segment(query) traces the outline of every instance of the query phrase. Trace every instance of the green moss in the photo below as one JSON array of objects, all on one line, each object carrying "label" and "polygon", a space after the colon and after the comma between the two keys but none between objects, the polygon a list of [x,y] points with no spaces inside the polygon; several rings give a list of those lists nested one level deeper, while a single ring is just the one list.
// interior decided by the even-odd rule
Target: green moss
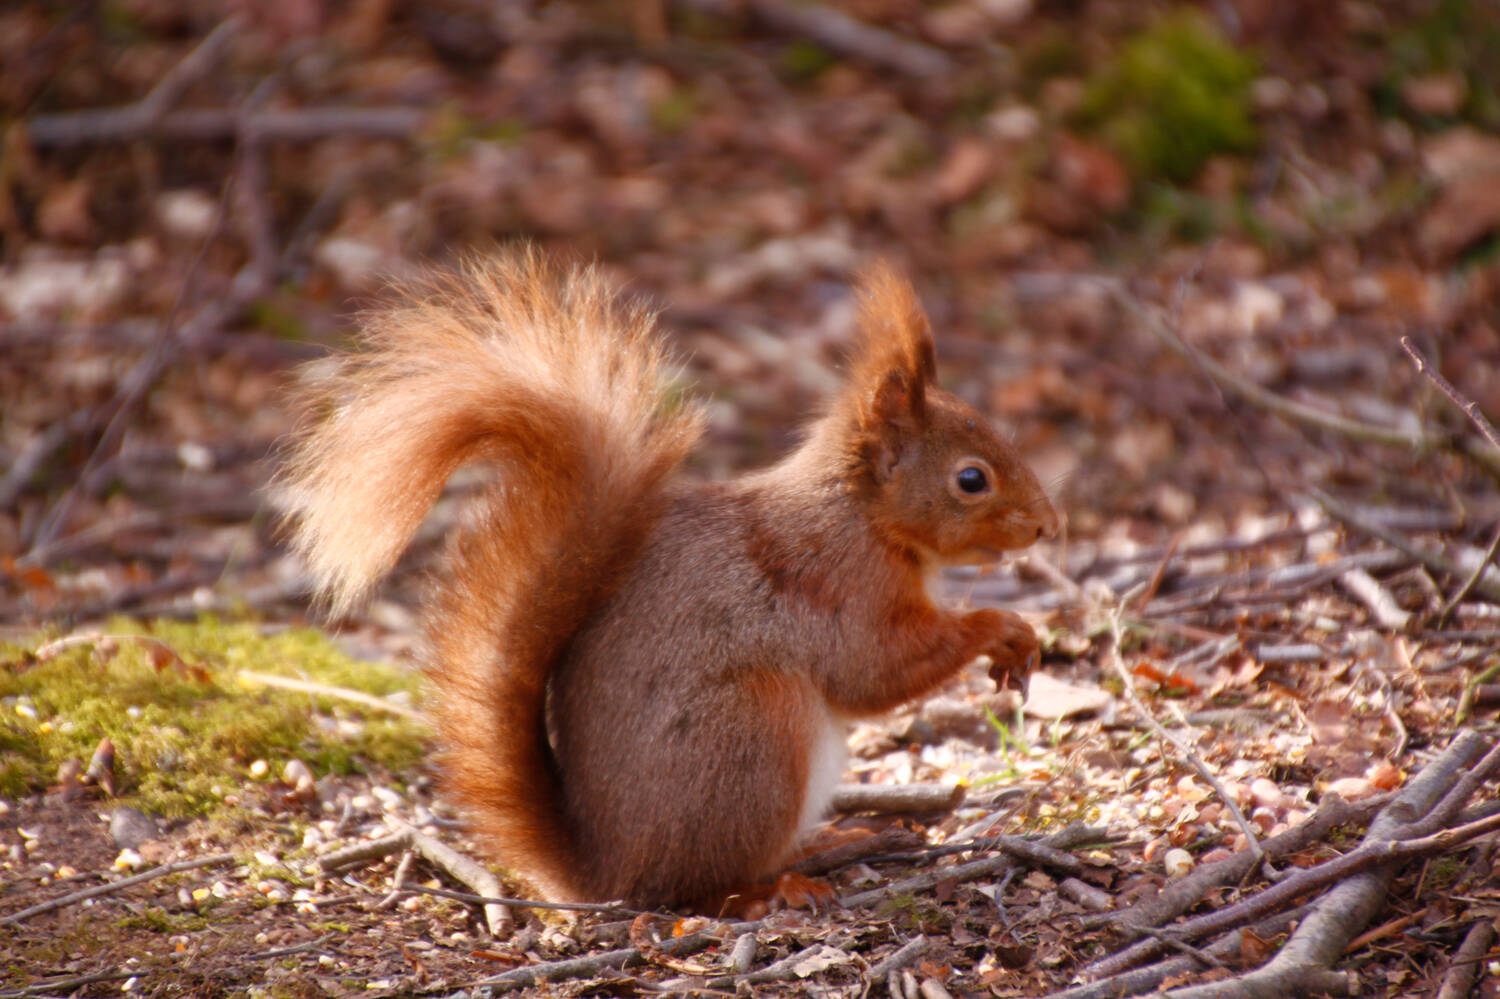
[{"label": "green moss", "polygon": [[250,303],[247,312],[250,325],[263,330],[277,338],[290,341],[302,342],[308,339],[308,327],[304,320],[298,315],[278,302],[268,298],[260,298]]},{"label": "green moss", "polygon": [[518,119],[510,118],[481,119],[465,113],[450,104],[439,110],[426,130],[424,135],[426,148],[442,161],[453,160],[466,151],[475,143],[495,143],[506,146],[515,146],[525,138],[527,131],[525,123]]},{"label": "green moss", "polygon": [[184,912],[170,913],[159,907],[149,906],[142,909],[136,914],[119,919],[115,924],[118,929],[126,930],[135,929],[147,930],[165,934],[178,934],[198,931],[207,927],[210,922],[195,912]]},{"label": "green moss", "polygon": [[1152,27],[1126,41],[1115,61],[1089,79],[1080,111],[1080,123],[1098,132],[1129,161],[1140,178],[1162,178],[1181,183],[1192,179],[1207,160],[1217,154],[1251,151],[1259,139],[1250,113],[1249,86],[1257,72],[1256,59],[1227,42],[1208,19],[1193,9],[1183,8],[1158,20]]},{"label": "green moss", "polygon": [[786,45],[781,49],[778,61],[783,74],[795,80],[812,80],[835,64],[836,60],[828,51],[815,43],[804,40],[797,40]]},{"label": "green moss", "polygon": [[684,131],[697,113],[697,101],[692,90],[680,86],[652,104],[649,114],[654,128],[664,135],[677,135]]},{"label": "green moss", "polygon": [[252,671],[358,690],[380,697],[409,696],[417,686],[416,676],[393,667],[352,661],[315,629],[292,629],[266,635],[257,624],[205,618],[195,622],[112,622],[107,641],[75,645],[39,661],[36,652],[48,644],[40,640],[25,647],[0,645],[0,793],[13,796],[45,789],[65,759],[87,761],[102,738],[114,743],[116,785],[121,800],[167,816],[202,814],[247,782],[249,763],[265,758],[278,773],[281,761],[299,757],[317,774],[354,772],[372,766],[397,770],[415,763],[422,754],[424,729],[414,721],[334,697],[270,688],[241,677],[241,671]]}]

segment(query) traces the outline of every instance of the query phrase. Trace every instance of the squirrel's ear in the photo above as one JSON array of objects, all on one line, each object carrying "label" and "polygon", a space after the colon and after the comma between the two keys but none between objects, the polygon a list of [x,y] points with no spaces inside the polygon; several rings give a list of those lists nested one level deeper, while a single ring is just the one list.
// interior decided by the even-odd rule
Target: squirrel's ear
[{"label": "squirrel's ear", "polygon": [[926,415],[926,389],[934,377],[935,352],[929,324],[910,283],[886,262],[878,262],[863,273],[860,283],[859,345],[854,361],[849,389],[857,398],[856,406],[865,431],[878,441],[877,474],[885,477],[898,458],[905,440],[920,434]]}]

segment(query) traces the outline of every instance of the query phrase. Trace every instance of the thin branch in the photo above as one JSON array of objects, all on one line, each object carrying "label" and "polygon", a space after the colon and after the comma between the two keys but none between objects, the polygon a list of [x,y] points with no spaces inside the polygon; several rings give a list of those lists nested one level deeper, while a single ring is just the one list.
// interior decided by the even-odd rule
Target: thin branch
[{"label": "thin branch", "polygon": [[15,926],[35,915],[72,905],[85,900],[114,893],[122,889],[176,873],[234,862],[234,854],[223,853],[171,863],[116,881],[82,890],[37,904],[4,917],[0,917],[0,925]]},{"label": "thin branch", "polygon": [[[950,867],[933,869],[889,885],[847,896],[838,901],[844,908],[856,908],[878,903],[897,895],[907,894],[928,889],[944,881],[952,880],[962,882],[1000,873],[1016,864],[1015,858],[1007,853],[997,855]],[[1066,850],[1101,838],[1104,834],[1101,830],[1075,823],[1038,841],[1041,845],[1059,850]]]},{"label": "thin branch", "polygon": [[831,810],[841,813],[873,812],[878,813],[919,813],[954,810],[963,801],[966,792],[961,784],[928,783],[924,784],[890,784],[886,785],[840,784],[835,787],[831,802]]},{"label": "thin branch", "polygon": [[[1217,384],[1256,405],[1293,423],[1337,434],[1353,440],[1421,451],[1439,450],[1448,446],[1449,440],[1444,436],[1417,429],[1409,430],[1372,424],[1347,418],[1325,410],[1286,399],[1264,388],[1190,346],[1160,318],[1136,300],[1120,285],[1107,286],[1115,299],[1139,322],[1171,348],[1195,363]],[[1467,453],[1494,475],[1500,475],[1500,451],[1464,448]]]},{"label": "thin branch", "polygon": [[245,127],[267,142],[317,142],[337,134],[371,139],[410,140],[419,135],[428,115],[423,109],[399,107],[350,108],[330,107],[267,110],[246,116],[234,109],[188,109],[168,113],[155,122],[144,122],[133,107],[41,115],[26,123],[27,137],[39,148],[59,148],[147,139],[183,141],[220,141],[234,138]]},{"label": "thin branch", "polygon": [[[1400,535],[1365,517],[1357,511],[1319,489],[1310,487],[1307,492],[1328,514],[1355,528],[1380,540],[1419,561],[1433,571],[1456,577],[1464,575],[1459,567],[1446,558],[1430,550],[1416,545]],[[1482,573],[1480,578],[1476,578],[1472,588],[1490,600],[1500,602],[1500,583],[1483,578]]]},{"label": "thin branch", "polygon": [[403,893],[416,893],[451,899],[477,905],[502,905],[515,908],[558,911],[574,911],[609,915],[640,916],[643,910],[632,909],[617,903],[552,902],[509,897],[496,895],[491,896],[421,885],[411,885],[402,889]]},{"label": "thin branch", "polygon": [[[1342,952],[1343,945],[1368,921],[1372,905],[1378,903],[1384,885],[1398,860],[1438,852],[1500,826],[1500,814],[1440,833],[1404,842],[1391,838],[1401,831],[1404,818],[1412,813],[1426,815],[1458,779],[1459,772],[1471,765],[1485,748],[1483,739],[1471,731],[1461,734],[1375,817],[1360,848],[1315,867],[1296,870],[1274,885],[1235,904],[1182,922],[1174,927],[1180,939],[1190,940],[1226,930],[1249,920],[1260,918],[1310,891],[1343,881],[1317,905],[1318,922],[1310,918],[1297,929],[1302,953],[1284,948],[1273,962],[1288,960],[1313,961],[1327,968],[1332,959],[1321,959],[1334,943],[1333,958]],[[1163,944],[1147,938],[1088,965],[1080,974],[1088,978],[1103,978],[1160,954]],[[1366,878],[1355,877],[1374,868],[1387,868]]]},{"label": "thin branch", "polygon": [[1268,863],[1256,832],[1231,795],[1209,768],[1189,746],[1166,729],[1147,708],[1136,691],[1134,680],[1125,666],[1123,656],[1122,626],[1118,614],[1111,616],[1111,625],[1114,641],[1113,651],[1107,656],[1119,675],[1126,698],[1141,717],[1153,730],[1159,739],[1173,746],[1182,757],[1214,791],[1239,826],[1246,839],[1249,851],[1259,865]]},{"label": "thin branch", "polygon": [[952,60],[942,51],[861,22],[837,9],[812,2],[785,2],[781,0],[746,0],[742,5],[726,0],[677,0],[681,5],[717,16],[731,16],[742,6],[752,17],[781,32],[805,37],[833,51],[856,58],[876,66],[919,79],[941,80],[956,72]]},{"label": "thin branch", "polygon": [[1496,554],[1500,549],[1500,523],[1497,523],[1495,532],[1483,556],[1478,560],[1469,576],[1445,603],[1438,613],[1436,620],[1439,624],[1448,619],[1454,611],[1473,591],[1490,566],[1495,563]]},{"label": "thin branch", "polygon": [[1491,446],[1500,452],[1500,435],[1478,407],[1477,403],[1463,395],[1413,346],[1410,336],[1403,336],[1400,342],[1403,349],[1412,360],[1418,372],[1424,375],[1451,401],[1468,416]]},{"label": "thin branch", "polygon": [[1495,926],[1492,918],[1479,918],[1470,928],[1458,950],[1452,956],[1450,965],[1435,999],[1466,999],[1470,994],[1481,964],[1495,936]]},{"label": "thin branch", "polygon": [[[222,189],[212,225],[188,269],[167,319],[150,347],[118,384],[113,411],[105,424],[103,433],[75,482],[53,506],[32,539],[31,549],[47,546],[65,525],[80,490],[98,467],[117,447],[135,410],[165,368],[179,334],[177,319],[192,289],[208,250],[217,237],[225,220],[229,195],[233,185],[232,176]],[[217,300],[193,319],[217,326],[231,311],[227,305]]]},{"label": "thin branch", "polygon": [[362,691],[242,669],[236,675],[240,681],[352,702],[400,716],[424,725],[430,725],[431,721],[424,713]]}]

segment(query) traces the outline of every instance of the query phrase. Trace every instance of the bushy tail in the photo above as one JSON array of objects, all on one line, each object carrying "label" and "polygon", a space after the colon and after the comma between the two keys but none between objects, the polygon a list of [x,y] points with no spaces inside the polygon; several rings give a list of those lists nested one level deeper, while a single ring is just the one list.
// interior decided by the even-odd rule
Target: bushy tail
[{"label": "bushy tail", "polygon": [[623,305],[594,270],[557,268],[531,250],[479,261],[406,290],[405,302],[366,321],[363,352],[350,356],[320,390],[321,415],[295,442],[281,484],[293,521],[293,541],[333,609],[348,609],[392,567],[455,469],[474,460],[495,463],[495,480],[467,509],[430,609],[428,676],[436,689],[449,783],[499,860],[555,899],[587,893],[569,877],[577,869],[544,727],[546,676],[572,634],[619,582],[662,512],[665,483],[701,434],[701,413],[675,407],[665,385],[665,362],[649,312]]}]

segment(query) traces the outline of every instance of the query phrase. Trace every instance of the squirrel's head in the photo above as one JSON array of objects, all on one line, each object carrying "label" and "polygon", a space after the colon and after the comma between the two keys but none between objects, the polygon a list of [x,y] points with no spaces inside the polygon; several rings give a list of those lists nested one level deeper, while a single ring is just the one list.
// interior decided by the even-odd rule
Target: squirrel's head
[{"label": "squirrel's head", "polygon": [[922,555],[946,563],[995,560],[1002,551],[1023,548],[1058,531],[1059,519],[1037,478],[1016,450],[977,410],[933,384],[936,358],[929,324],[909,283],[888,266],[878,265],[866,274],[861,285],[861,340],[848,385],[838,403],[837,413],[850,435],[849,459],[868,501],[870,518],[883,532]]}]

